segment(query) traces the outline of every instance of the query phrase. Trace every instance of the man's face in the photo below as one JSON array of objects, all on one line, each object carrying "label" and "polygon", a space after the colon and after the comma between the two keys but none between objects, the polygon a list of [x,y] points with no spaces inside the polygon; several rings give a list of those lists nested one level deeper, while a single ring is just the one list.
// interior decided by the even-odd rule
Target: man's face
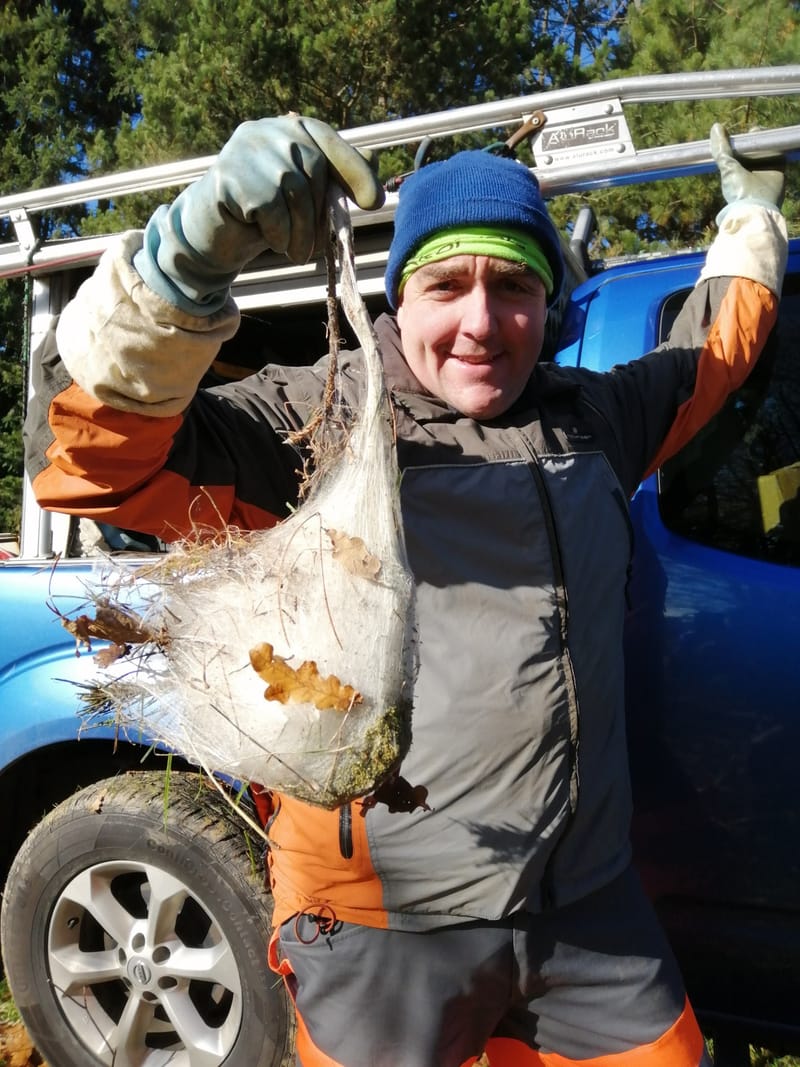
[{"label": "man's face", "polygon": [[463,414],[476,419],[490,419],[506,411],[520,395],[538,359],[541,350],[546,314],[546,299],[543,281],[527,266],[493,257],[461,255],[420,267],[407,280],[397,314],[404,352],[410,369],[425,388]]}]

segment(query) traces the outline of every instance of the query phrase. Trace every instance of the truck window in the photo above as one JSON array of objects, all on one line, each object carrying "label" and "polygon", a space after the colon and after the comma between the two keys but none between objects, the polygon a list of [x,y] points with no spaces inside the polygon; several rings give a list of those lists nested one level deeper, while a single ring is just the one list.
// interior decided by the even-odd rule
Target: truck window
[{"label": "truck window", "polygon": [[[800,281],[789,274],[786,280],[778,322],[764,354],[744,386],[729,398],[721,412],[675,457],[666,463],[659,474],[659,500],[662,519],[673,532],[712,547],[758,559],[784,564],[800,565],[800,357]],[[666,302],[661,318],[660,339],[664,339],[686,294],[681,292]]]}]

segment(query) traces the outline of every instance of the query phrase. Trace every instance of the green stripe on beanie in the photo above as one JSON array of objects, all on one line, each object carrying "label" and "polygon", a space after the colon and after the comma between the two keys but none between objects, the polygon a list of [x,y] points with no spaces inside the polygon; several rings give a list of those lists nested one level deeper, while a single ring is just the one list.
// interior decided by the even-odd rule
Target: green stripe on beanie
[{"label": "green stripe on beanie", "polygon": [[398,290],[399,295],[410,275],[424,265],[460,255],[488,256],[525,264],[542,280],[548,298],[552,295],[554,286],[553,271],[539,243],[525,231],[480,227],[455,227],[432,235],[423,242],[406,262],[402,269]]},{"label": "green stripe on beanie", "polygon": [[552,291],[547,303],[552,305],[560,294],[564,273],[560,238],[548,214],[535,175],[525,166],[517,161],[480,150],[469,150],[457,153],[446,160],[425,165],[402,182],[394,223],[394,236],[390,247],[385,276],[386,293],[391,306],[397,308],[401,277],[406,263],[432,235],[447,230],[470,228],[520,231],[536,239],[552,272]]}]

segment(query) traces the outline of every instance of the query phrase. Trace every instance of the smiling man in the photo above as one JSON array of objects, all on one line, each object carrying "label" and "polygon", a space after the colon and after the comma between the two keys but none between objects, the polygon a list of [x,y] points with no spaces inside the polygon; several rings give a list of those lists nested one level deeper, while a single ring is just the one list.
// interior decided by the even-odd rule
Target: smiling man
[{"label": "smiling man", "polygon": [[421,385],[464,414],[480,419],[501,414],[518,398],[530,376],[542,346],[545,318],[545,288],[542,279],[527,266],[481,254],[460,254],[443,262],[422,266],[412,275],[404,289],[397,315],[407,361]]},{"label": "smiling man", "polygon": [[[560,243],[532,174],[520,163],[475,150],[423,168],[402,185],[386,274],[386,293],[396,313],[376,323],[395,415],[405,541],[416,584],[420,663],[414,694],[413,741],[400,773],[415,788],[392,804],[362,802],[328,812],[286,796],[256,794],[270,836],[269,869],[275,904],[272,964],[283,976],[298,1010],[298,1062],[304,1067],[461,1067],[486,1054],[492,1067],[699,1067],[705,1049],[677,968],[631,866],[623,691],[622,629],[632,544],[626,502],[646,473],[692,436],[750,371],[774,322],[787,251],[779,185],[750,174],[733,159],[725,132],[716,127],[711,136],[727,204],[700,280],[664,347],[605,375],[539,362],[548,305],[557,299],[564,279]],[[240,126],[207,175],[108,253],[61,319],[58,342],[69,375],[45,411],[32,411],[29,462],[41,503],[168,538],[220,517],[241,527],[268,527],[296,500],[300,457],[286,439],[323,395],[327,367],[270,367],[240,383],[205,391],[197,383],[239,318],[228,288],[239,269],[265,247],[305,260],[324,239],[327,184],[331,175],[366,209],[378,205],[383,194],[366,162],[327,125],[290,116]],[[343,356],[345,392],[361,368],[358,352]]]},{"label": "smiling man", "polygon": [[462,413],[478,419],[489,419],[504,412],[521,395],[541,351],[548,300],[560,292],[563,270],[559,242],[528,171],[516,163],[477,151],[458,154],[443,164],[421,170],[402,193],[386,275],[387,294],[397,313],[405,358],[421,385]]}]

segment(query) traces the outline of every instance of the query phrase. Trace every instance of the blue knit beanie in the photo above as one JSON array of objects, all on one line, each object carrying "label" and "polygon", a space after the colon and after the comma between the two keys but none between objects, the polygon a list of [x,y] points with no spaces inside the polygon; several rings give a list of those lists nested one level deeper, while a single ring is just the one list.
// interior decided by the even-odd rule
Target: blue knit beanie
[{"label": "blue knit beanie", "polygon": [[525,166],[511,159],[480,150],[458,152],[444,161],[425,165],[401,184],[385,278],[385,289],[391,307],[396,308],[399,301],[399,288],[403,266],[420,244],[436,232],[450,228],[483,225],[525,230],[539,242],[552,270],[554,285],[548,304],[552,305],[557,300],[563,281],[564,269],[559,236],[548,214],[535,177]]}]

